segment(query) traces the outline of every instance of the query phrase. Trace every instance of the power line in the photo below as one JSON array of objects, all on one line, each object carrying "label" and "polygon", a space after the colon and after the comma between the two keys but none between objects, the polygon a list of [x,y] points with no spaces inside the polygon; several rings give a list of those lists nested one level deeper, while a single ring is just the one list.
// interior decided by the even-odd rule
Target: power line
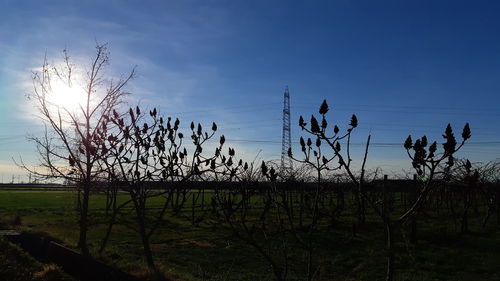
[{"label": "power line", "polygon": [[[276,144],[280,144],[283,142],[276,140],[266,140],[246,139],[227,139],[227,140],[232,142],[249,143],[263,143]],[[372,142],[371,141],[370,146],[403,146],[403,142]],[[476,142],[466,142],[466,145],[500,145],[500,141],[478,141]],[[356,146],[362,146],[366,145],[365,143],[357,142],[352,142],[351,145]],[[292,144],[297,144],[300,143],[296,141],[292,141]]]},{"label": "power line", "polygon": [[[475,111],[473,110],[482,111],[489,111],[498,112],[498,108],[475,107],[458,107],[448,106],[444,107],[429,105],[422,106],[402,105],[375,104],[370,104],[336,103],[330,106],[337,110],[339,106],[340,107],[345,107],[356,108],[360,107],[379,108],[394,108],[399,109],[403,108],[410,109],[423,109],[421,108],[432,110],[458,110],[464,112]],[[310,102],[302,102],[299,106],[311,106],[319,108],[319,104]]]},{"label": "power line", "polygon": [[[500,112],[486,112],[482,111],[474,112],[470,110],[464,111],[449,112],[439,111],[433,111],[432,109],[424,108],[408,108],[411,110],[405,110],[398,107],[394,107],[394,109],[367,109],[351,108],[351,109],[343,107],[344,108],[335,108],[334,111],[347,112],[370,112],[389,113],[412,114],[422,114],[445,115],[462,115],[471,116],[469,115],[478,116],[500,116]],[[306,108],[310,109],[310,107],[304,105],[303,105],[293,107],[295,108]]]}]

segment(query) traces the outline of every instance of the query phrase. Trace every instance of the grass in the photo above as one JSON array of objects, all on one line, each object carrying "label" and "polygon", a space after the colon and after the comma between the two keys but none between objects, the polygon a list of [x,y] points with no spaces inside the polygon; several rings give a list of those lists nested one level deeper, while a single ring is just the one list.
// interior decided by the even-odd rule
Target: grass
[{"label": "grass", "polygon": [[[234,236],[226,227],[205,221],[193,226],[189,219],[190,211],[189,204],[179,216],[168,215],[152,239],[152,246],[155,258],[162,272],[170,279],[191,281],[206,280],[272,280],[272,274],[268,265],[254,249]],[[493,218],[487,229],[481,230],[479,216],[471,218],[470,226],[473,232],[469,234],[459,234],[454,223],[443,215],[432,214],[427,218],[419,220],[419,239],[416,245],[407,243],[401,232],[397,232],[396,243],[397,252],[396,259],[397,269],[396,280],[500,280],[500,274],[497,270],[500,259],[500,234]],[[333,228],[325,227],[315,236],[316,249],[315,264],[320,265],[316,280],[383,280],[385,268],[383,234],[376,218],[369,216],[367,223],[355,238],[351,234],[352,223],[355,219],[347,213]],[[74,247],[78,238],[77,215],[74,209],[76,197],[74,192],[59,190],[12,190],[0,190],[0,216],[7,220],[17,220],[22,230],[44,232],[64,241],[66,245]],[[126,210],[112,232],[107,249],[100,259],[138,276],[150,276],[143,261],[140,239],[129,223],[134,214]],[[96,253],[106,227],[106,218],[104,210],[105,199],[104,195],[92,195],[91,200],[91,220],[93,224],[89,233],[89,242],[92,252]],[[297,261],[292,271],[299,273],[304,272],[305,264],[300,264],[303,252],[297,250],[292,252],[292,260]],[[153,205],[160,205],[160,199],[153,199]],[[121,195],[120,200],[125,200],[125,195]],[[295,276],[298,281],[304,276]]]}]

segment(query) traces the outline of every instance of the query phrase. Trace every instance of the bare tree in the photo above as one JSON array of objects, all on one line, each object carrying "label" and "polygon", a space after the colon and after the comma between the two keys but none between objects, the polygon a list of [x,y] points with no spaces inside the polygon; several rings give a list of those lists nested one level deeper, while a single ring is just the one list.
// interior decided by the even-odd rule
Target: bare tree
[{"label": "bare tree", "polygon": [[[103,158],[100,162],[112,182],[118,185],[120,189],[129,194],[130,198],[115,209],[110,225],[114,224],[114,217],[121,206],[131,203],[135,212],[135,221],[134,228],[140,236],[147,264],[150,269],[156,269],[150,243],[151,236],[157,231],[164,221],[165,216],[169,210],[169,205],[175,205],[172,209],[173,214],[177,213],[186,201],[186,195],[190,190],[187,182],[201,179],[203,174],[215,169],[217,159],[224,144],[224,136],[221,137],[214,155],[203,152],[203,147],[214,137],[218,127],[213,123],[209,131],[204,131],[201,124],[196,125],[192,122],[190,126],[192,150],[187,148],[185,136],[180,129],[180,119],[165,118],[159,115],[156,109],[151,110],[149,114],[142,112],[140,108],[136,106],[135,110],[130,108],[127,114],[120,115],[115,110],[109,120],[119,129],[105,137],[105,141],[101,143],[101,150],[109,150],[109,157]],[[162,198],[159,209],[150,207],[152,197]],[[176,201],[178,197],[182,197],[181,202]]]},{"label": "bare tree", "polygon": [[[40,70],[33,72],[33,92],[29,96],[38,110],[39,116],[45,127],[45,134],[40,137],[34,136],[30,138],[36,145],[40,159],[42,169],[31,169],[24,164],[20,164],[37,176],[60,179],[74,184],[78,193],[78,200],[77,209],[79,213],[79,239],[78,246],[84,255],[89,255],[87,240],[89,204],[89,197],[96,185],[102,178],[103,172],[96,163],[100,159],[106,156],[106,151],[102,149],[103,135],[109,128],[110,122],[108,116],[123,100],[126,93],[124,87],[134,75],[134,69],[126,76],[115,81],[106,78],[104,71],[109,63],[109,53],[106,45],[96,44],[95,54],[90,61],[90,67],[78,77],[79,70],[73,62],[65,49],[63,53],[63,63],[60,65],[50,64],[46,57]],[[63,101],[73,100],[75,107],[70,109]],[[81,95],[77,97],[75,92],[78,91]],[[81,99],[77,104],[76,99]]]},{"label": "bare tree", "polygon": [[[404,146],[415,170],[421,178],[418,195],[412,204],[398,216],[391,216],[387,203],[387,192],[383,191],[383,199],[369,197],[364,189],[365,181],[365,170],[371,137],[370,134],[367,139],[360,175],[356,175],[351,165],[352,161],[350,149],[352,131],[358,126],[357,116],[352,115],[347,132],[342,134],[338,126],[334,125],[330,132],[326,115],[330,109],[325,99],[319,109],[321,121],[312,115],[309,126],[300,115],[299,124],[302,130],[317,138],[314,144],[311,138],[300,140],[301,148],[304,155],[304,160],[293,159],[312,165],[318,172],[318,183],[320,183],[322,170],[341,170],[345,172],[352,183],[357,186],[357,191],[358,211],[362,211],[365,201],[383,221],[385,229],[387,261],[386,281],[392,281],[394,273],[394,261],[393,238],[394,230],[413,217],[421,210],[435,186],[433,181],[440,175],[446,175],[454,164],[453,156],[465,143],[471,136],[468,122],[464,127],[462,134],[462,141],[458,144],[450,124],[446,128],[443,137],[446,141],[442,144],[443,150],[442,154],[437,152],[437,141],[428,146],[427,136],[425,136],[413,142],[411,136],[406,139]],[[331,156],[324,156],[327,149],[331,151]],[[294,157],[291,148],[288,153],[290,157]],[[343,148],[341,141],[346,141]],[[325,148],[322,148],[322,143],[326,143]]]}]

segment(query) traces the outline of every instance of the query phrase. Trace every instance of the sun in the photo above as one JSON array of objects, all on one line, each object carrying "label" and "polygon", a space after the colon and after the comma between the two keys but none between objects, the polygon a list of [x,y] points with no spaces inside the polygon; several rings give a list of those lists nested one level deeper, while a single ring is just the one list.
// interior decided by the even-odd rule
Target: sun
[{"label": "sun", "polygon": [[62,81],[58,80],[51,83],[51,91],[50,89],[49,99],[52,104],[60,109],[74,113],[80,110],[80,107],[85,107],[87,100],[87,95],[85,90],[80,86],[74,85],[70,85]]}]

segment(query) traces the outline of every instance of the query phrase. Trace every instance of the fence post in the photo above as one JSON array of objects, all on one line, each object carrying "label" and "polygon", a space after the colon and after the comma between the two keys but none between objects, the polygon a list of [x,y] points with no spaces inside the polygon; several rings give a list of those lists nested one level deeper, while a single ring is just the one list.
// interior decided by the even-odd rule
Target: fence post
[{"label": "fence post", "polygon": [[388,211],[388,196],[387,187],[388,175],[384,175],[383,182],[382,190],[383,196],[383,208],[382,208],[384,215],[387,215]]}]

